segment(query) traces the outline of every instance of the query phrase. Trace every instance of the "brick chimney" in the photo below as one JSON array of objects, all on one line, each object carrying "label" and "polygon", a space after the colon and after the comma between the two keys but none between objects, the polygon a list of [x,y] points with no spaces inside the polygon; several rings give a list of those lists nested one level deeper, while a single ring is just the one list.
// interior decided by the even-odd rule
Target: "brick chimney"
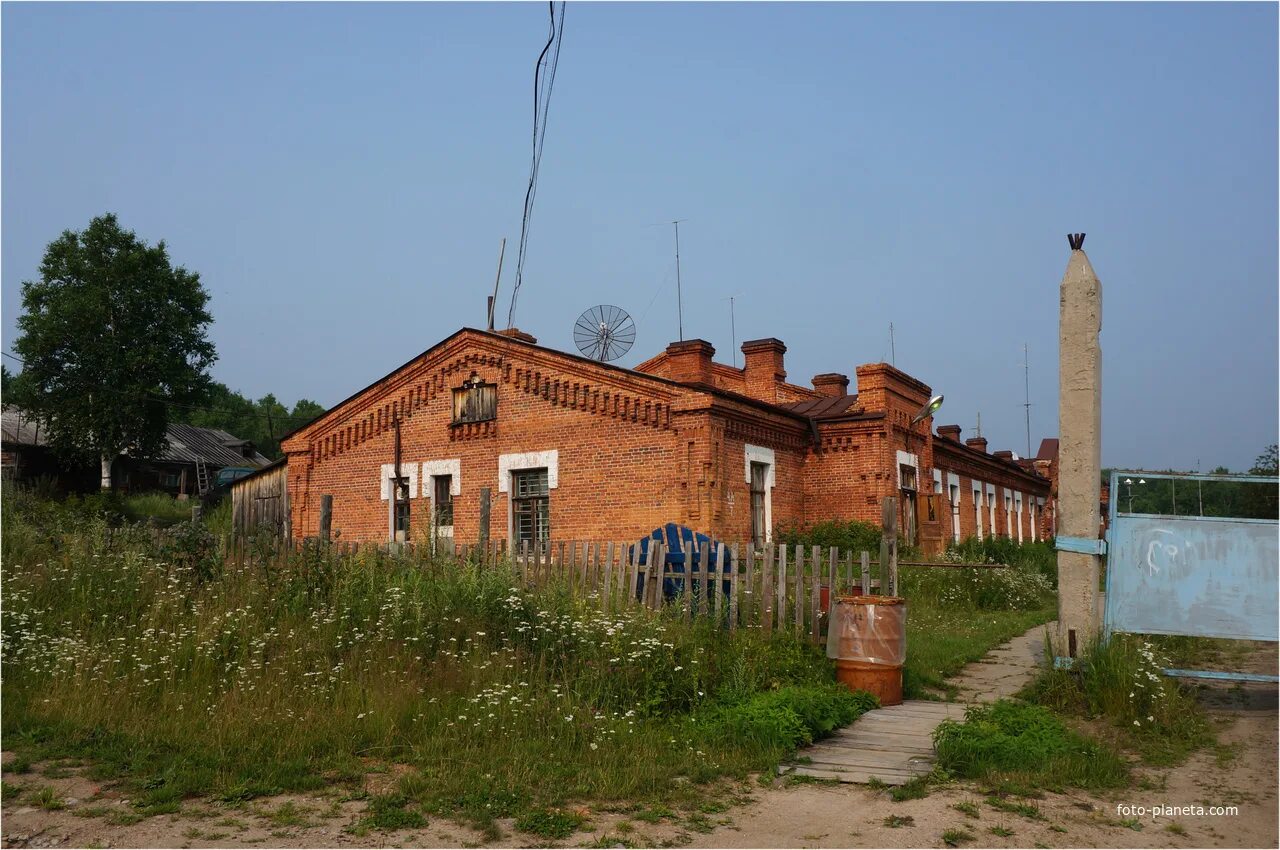
[{"label": "brick chimney", "polygon": [[957,425],[944,425],[937,427],[936,432],[939,436],[956,442],[960,442],[961,426]]},{"label": "brick chimney", "polygon": [[670,343],[666,350],[668,360],[666,377],[677,382],[713,384],[712,359],[716,350],[709,342],[699,339],[694,339]]},{"label": "brick chimney", "polygon": [[993,457],[1008,461],[1012,461],[1013,457],[1013,452],[1009,450],[1001,450],[993,453]]},{"label": "brick chimney", "polygon": [[741,347],[744,357],[745,387],[745,395],[763,401],[776,404],[779,400],[779,384],[785,381],[784,356],[787,348],[782,341],[774,338],[745,341]]},{"label": "brick chimney", "polygon": [[820,395],[830,398],[837,398],[848,395],[849,376],[837,373],[825,373],[813,376],[812,383],[814,388]]},{"label": "brick chimney", "polygon": [[965,440],[965,444],[969,447],[985,453],[987,452],[988,440],[984,437],[972,437]]},{"label": "brick chimney", "polygon": [[932,390],[928,385],[886,363],[873,363],[856,366],[857,390],[860,404],[868,411],[888,411],[892,409],[913,415],[928,399]]},{"label": "brick chimney", "polygon": [[505,329],[493,331],[497,334],[527,342],[533,344],[537,344],[537,339],[533,336],[516,328],[509,328]]}]

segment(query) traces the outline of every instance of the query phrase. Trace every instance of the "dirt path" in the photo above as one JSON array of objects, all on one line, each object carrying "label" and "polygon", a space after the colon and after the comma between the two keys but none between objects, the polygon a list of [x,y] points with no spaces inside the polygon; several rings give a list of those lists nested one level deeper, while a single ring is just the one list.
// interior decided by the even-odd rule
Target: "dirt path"
[{"label": "dirt path", "polygon": [[[589,825],[559,846],[826,847],[944,847],[943,833],[952,829],[972,837],[960,843],[993,847],[1277,847],[1277,692],[1274,685],[1219,686],[1206,689],[1205,701],[1218,728],[1219,746],[1197,754],[1173,770],[1140,769],[1135,790],[1112,795],[1048,794],[1035,802],[1035,816],[996,810],[975,787],[960,783],[935,789],[926,798],[894,803],[885,792],[864,786],[777,780],[767,787],[752,786],[741,793],[740,803],[726,810],[647,821],[637,816],[591,811]],[[404,847],[549,846],[545,840],[517,832],[511,821],[500,821],[503,839],[491,842],[473,830],[436,818],[424,829],[384,833],[359,829],[366,803],[340,798],[340,793],[282,796],[235,807],[200,802],[188,803],[181,812],[127,824],[133,809],[118,789],[100,787],[77,775],[78,769],[35,765],[32,773],[6,773],[1,834],[4,847]],[[963,698],[979,700],[1012,694],[1033,675],[1045,627],[1036,628],[966,668],[956,680]],[[1235,815],[1134,816],[1118,806],[1236,806]],[[1276,646],[1259,644],[1246,658],[1246,669],[1275,673]],[[35,789],[47,786],[66,806],[58,811],[40,808]],[[386,774],[369,777],[375,793],[391,780]]]}]

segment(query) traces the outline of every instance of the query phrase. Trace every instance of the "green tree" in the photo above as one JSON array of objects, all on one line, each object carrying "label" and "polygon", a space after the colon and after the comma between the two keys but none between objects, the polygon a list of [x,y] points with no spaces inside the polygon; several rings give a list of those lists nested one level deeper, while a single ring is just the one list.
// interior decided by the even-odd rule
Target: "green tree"
[{"label": "green tree", "polygon": [[1271,444],[1255,460],[1254,466],[1249,470],[1253,475],[1277,475],[1280,471],[1280,457],[1277,444]]},{"label": "green tree", "polygon": [[94,218],[83,232],[67,231],[48,245],[40,268],[40,279],[22,283],[23,313],[18,320],[19,336],[12,347],[25,364],[17,402],[44,421],[51,445],[63,457],[101,460],[103,489],[111,487],[111,462],[121,453],[143,457],[163,451],[170,405],[203,403],[209,386],[208,370],[217,355],[205,332],[213,319],[206,308],[209,298],[196,273],[172,265],[163,241],[152,247],[121,227],[114,213]]}]

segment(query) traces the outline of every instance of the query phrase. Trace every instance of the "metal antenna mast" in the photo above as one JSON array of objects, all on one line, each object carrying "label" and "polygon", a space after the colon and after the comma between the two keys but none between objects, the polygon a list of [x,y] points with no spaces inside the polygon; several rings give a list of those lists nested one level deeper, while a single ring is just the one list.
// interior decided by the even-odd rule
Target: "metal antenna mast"
[{"label": "metal antenna mast", "polygon": [[688,220],[676,220],[672,222],[674,227],[675,235],[675,252],[677,280],[678,323],[679,340],[683,341],[682,304],[681,274],[679,248],[679,233],[678,224]]},{"label": "metal antenna mast", "polygon": [[896,349],[894,339],[894,326],[892,320],[889,325],[889,330],[891,349],[891,365],[896,366]]},{"label": "metal antenna mast", "polygon": [[1031,440],[1029,411],[1031,405],[1029,399],[1029,369],[1028,346],[1024,341],[1024,380],[1025,398],[1024,405],[1026,416],[1027,459],[1031,457]]},{"label": "metal antenna mast", "polygon": [[737,351],[736,342],[736,326],[734,310],[734,296],[729,296],[731,319],[731,336],[732,364],[736,369],[736,355]]}]

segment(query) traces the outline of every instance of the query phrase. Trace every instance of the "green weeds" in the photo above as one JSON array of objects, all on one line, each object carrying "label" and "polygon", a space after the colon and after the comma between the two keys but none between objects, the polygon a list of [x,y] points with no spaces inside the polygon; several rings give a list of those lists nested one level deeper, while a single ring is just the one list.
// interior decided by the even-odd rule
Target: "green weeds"
[{"label": "green weeds", "polygon": [[975,836],[964,828],[953,828],[943,832],[941,836],[943,843],[950,847],[956,847],[975,840]]},{"label": "green weeds", "polygon": [[[1070,670],[1046,667],[1022,695],[1026,698],[1068,715],[1108,721],[1118,732],[1123,744],[1137,751],[1150,765],[1171,765],[1180,763],[1193,751],[1213,742],[1212,730],[1191,689],[1162,675],[1161,670],[1170,664],[1154,642],[1136,636],[1114,635],[1109,642],[1090,645]],[[1188,648],[1179,644],[1184,653]]]},{"label": "green weeds", "polygon": [[184,799],[206,797],[235,805],[278,793],[308,792],[336,783],[357,789],[364,774],[398,763],[407,766],[396,786],[406,805],[371,800],[365,830],[424,812],[459,814],[484,828],[496,818],[563,806],[575,800],[635,800],[686,805],[705,799],[707,783],[760,771],[875,705],[871,698],[834,687],[831,665],[821,650],[786,633],[717,629],[704,622],[685,624],[677,611],[653,612],[633,606],[602,613],[598,602],[555,583],[532,591],[519,586],[517,571],[369,551],[350,553],[312,545],[281,559],[263,541],[253,541],[237,561],[209,563],[209,537],[177,517],[168,530],[131,524],[93,498],[67,506],[14,500],[6,489],[0,555],[5,565],[3,635],[5,744],[18,753],[5,774],[29,771],[33,762],[79,759],[92,780],[119,780],[143,816],[177,810]]},{"label": "green weeds", "polygon": [[44,786],[34,790],[29,796],[28,803],[44,810],[60,810],[65,808],[65,803],[52,787]]},{"label": "green weeds", "polygon": [[573,834],[586,820],[577,813],[556,809],[539,809],[523,813],[515,822],[516,829],[526,833],[550,839],[564,839]]},{"label": "green weeds", "polygon": [[967,708],[964,722],[944,721],[933,734],[939,765],[962,778],[981,780],[992,785],[1011,782],[1033,787],[1101,789],[1119,787],[1128,780],[1128,771],[1122,759],[1114,752],[1067,729],[1059,719],[1044,707],[1006,700]]},{"label": "green weeds", "polygon": [[421,813],[408,807],[409,799],[401,794],[388,794],[371,797],[367,811],[361,822],[365,827],[386,831],[426,827],[427,822]]}]

